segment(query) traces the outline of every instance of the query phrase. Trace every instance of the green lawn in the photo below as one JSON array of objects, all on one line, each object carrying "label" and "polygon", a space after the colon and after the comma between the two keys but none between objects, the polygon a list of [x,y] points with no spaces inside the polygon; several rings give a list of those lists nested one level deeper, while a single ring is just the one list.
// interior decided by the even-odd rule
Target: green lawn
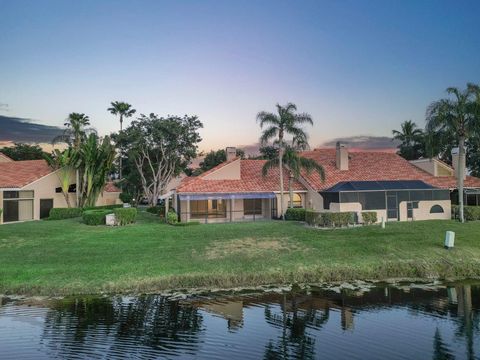
[{"label": "green lawn", "polygon": [[[158,223],[154,216],[143,212],[137,224],[124,227],[86,226],[79,219],[20,223],[0,226],[0,293],[35,294],[53,295],[81,293],[154,291],[169,288],[179,289],[198,286],[223,287],[272,283],[305,282],[402,277],[434,277],[447,278],[480,276],[480,221],[463,224],[447,221],[436,221],[388,224],[386,230],[376,226],[349,229],[331,230],[310,229],[299,223],[278,221],[249,223],[217,224],[177,227]],[[453,230],[457,233],[455,249],[448,251],[442,248],[445,230]]]}]

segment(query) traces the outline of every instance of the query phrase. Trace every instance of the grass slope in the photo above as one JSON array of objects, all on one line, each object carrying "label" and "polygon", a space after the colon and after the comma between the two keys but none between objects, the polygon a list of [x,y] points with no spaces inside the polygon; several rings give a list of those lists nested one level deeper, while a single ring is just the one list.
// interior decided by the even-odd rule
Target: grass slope
[{"label": "grass slope", "polygon": [[[142,213],[138,224],[124,227],[86,226],[78,219],[21,223],[0,226],[0,293],[35,294],[52,295],[109,292],[140,292],[174,288],[201,287],[224,287],[270,283],[307,282],[364,279],[384,279],[394,277],[437,277],[444,278],[480,276],[480,221],[463,224],[447,221],[433,221],[387,224],[386,230],[376,226],[336,230],[310,229],[301,224],[290,222],[269,222],[218,224],[178,227],[161,224],[150,214]],[[442,246],[446,229],[456,231],[456,248],[447,252]]]}]

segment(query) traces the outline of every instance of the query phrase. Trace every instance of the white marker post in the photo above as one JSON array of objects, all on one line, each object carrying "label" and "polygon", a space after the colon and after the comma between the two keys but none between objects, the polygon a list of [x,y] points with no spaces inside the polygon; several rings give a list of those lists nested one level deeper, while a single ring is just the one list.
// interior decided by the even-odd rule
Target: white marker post
[{"label": "white marker post", "polygon": [[446,233],[444,245],[446,249],[450,249],[454,247],[455,233],[452,231],[447,231]]}]

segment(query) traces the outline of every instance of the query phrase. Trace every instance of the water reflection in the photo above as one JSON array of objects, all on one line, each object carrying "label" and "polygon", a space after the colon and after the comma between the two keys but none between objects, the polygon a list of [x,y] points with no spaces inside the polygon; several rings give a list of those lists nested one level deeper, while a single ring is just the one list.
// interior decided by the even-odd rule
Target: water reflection
[{"label": "water reflection", "polygon": [[87,297],[39,302],[33,299],[11,301],[7,299],[0,299],[0,358],[137,358],[154,359],[159,358],[306,359],[327,358],[468,359],[477,359],[480,351],[479,329],[480,288],[478,283],[427,286],[411,284],[402,286],[348,287],[341,289],[310,288],[306,290],[295,287],[289,293],[267,293],[245,296],[229,295],[213,298],[196,297],[185,300],[174,300],[163,296],[115,297]]}]

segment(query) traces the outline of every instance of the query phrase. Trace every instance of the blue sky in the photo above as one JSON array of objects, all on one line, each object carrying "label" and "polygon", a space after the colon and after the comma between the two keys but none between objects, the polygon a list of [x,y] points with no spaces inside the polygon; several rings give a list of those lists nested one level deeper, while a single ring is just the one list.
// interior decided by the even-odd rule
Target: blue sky
[{"label": "blue sky", "polygon": [[313,115],[315,126],[309,130],[313,146],[332,138],[357,135],[388,135],[404,120],[411,119],[423,126],[425,109],[430,102],[443,96],[447,86],[465,86],[466,82],[480,82],[480,1],[470,1],[221,1],[42,1],[0,0],[0,103],[8,103],[6,115],[31,118],[48,125],[61,125],[69,112],[83,112],[90,115],[92,124],[103,134],[118,130],[118,122],[106,110],[111,100],[129,101],[139,112],[165,114],[197,114],[204,123],[202,149],[219,148],[229,145],[251,144],[257,141],[260,131],[255,121],[255,114],[261,110],[273,110],[276,103],[295,102],[300,109]]}]

